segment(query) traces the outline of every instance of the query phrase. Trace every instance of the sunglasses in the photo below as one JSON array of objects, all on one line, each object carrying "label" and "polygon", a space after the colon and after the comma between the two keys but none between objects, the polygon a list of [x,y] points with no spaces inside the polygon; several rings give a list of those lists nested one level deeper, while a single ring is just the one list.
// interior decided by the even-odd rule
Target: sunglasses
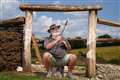
[{"label": "sunglasses", "polygon": [[60,29],[58,27],[54,27],[49,30],[51,30]]}]

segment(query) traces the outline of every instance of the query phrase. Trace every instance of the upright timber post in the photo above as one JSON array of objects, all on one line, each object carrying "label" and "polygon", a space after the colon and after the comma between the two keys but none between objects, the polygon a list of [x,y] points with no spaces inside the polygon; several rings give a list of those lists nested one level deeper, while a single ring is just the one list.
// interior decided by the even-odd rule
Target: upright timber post
[{"label": "upright timber post", "polygon": [[88,25],[89,29],[88,30],[89,34],[88,32],[87,46],[88,51],[87,54],[87,58],[88,62],[86,68],[87,66],[86,73],[88,77],[95,77],[96,73],[96,27],[97,21],[96,14],[96,10],[90,10],[89,13],[89,23]]},{"label": "upright timber post", "polygon": [[24,55],[23,68],[25,72],[31,72],[31,44],[32,30],[32,11],[26,11],[25,25],[24,30]]}]

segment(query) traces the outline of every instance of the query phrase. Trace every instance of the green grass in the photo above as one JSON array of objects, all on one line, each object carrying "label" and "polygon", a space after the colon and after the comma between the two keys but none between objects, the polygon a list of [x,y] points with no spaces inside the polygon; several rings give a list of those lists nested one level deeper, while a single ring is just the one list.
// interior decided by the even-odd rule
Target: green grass
[{"label": "green grass", "polygon": [[[56,79],[52,77],[53,78],[46,78],[46,77],[39,74],[31,73],[25,73],[11,72],[0,72],[0,80],[58,80],[60,79]],[[62,78],[62,80],[70,80],[67,78]]]},{"label": "green grass", "polygon": [[[119,63],[120,64],[120,46],[110,46],[110,47],[98,47],[96,48],[96,58],[98,60],[102,59],[102,61],[104,61],[106,63],[108,62],[108,63],[114,63],[115,62],[115,63]],[[76,55],[78,55],[78,56],[83,53],[82,52],[87,52],[86,49],[75,49],[70,52],[75,53]],[[116,61],[118,61],[116,62]],[[118,62],[119,61],[119,62]]]},{"label": "green grass", "polygon": [[1,72],[0,75],[0,80],[41,80],[43,79],[39,77],[41,76],[33,76],[21,74],[13,72]]}]

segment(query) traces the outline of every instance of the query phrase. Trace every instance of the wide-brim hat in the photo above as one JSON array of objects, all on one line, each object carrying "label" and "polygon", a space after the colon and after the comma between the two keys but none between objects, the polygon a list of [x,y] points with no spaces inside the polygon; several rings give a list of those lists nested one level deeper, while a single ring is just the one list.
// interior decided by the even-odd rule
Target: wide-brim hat
[{"label": "wide-brim hat", "polygon": [[48,30],[49,34],[50,32],[53,28],[60,28],[60,25],[53,24],[49,26],[51,27],[48,29]]}]

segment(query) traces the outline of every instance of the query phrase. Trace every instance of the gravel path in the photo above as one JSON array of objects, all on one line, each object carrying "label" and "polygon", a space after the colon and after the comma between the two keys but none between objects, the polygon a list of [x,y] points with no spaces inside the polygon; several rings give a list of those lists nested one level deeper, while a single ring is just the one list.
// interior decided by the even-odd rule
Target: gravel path
[{"label": "gravel path", "polygon": [[100,80],[120,80],[120,66],[116,65],[104,64],[97,64],[97,79]]}]

